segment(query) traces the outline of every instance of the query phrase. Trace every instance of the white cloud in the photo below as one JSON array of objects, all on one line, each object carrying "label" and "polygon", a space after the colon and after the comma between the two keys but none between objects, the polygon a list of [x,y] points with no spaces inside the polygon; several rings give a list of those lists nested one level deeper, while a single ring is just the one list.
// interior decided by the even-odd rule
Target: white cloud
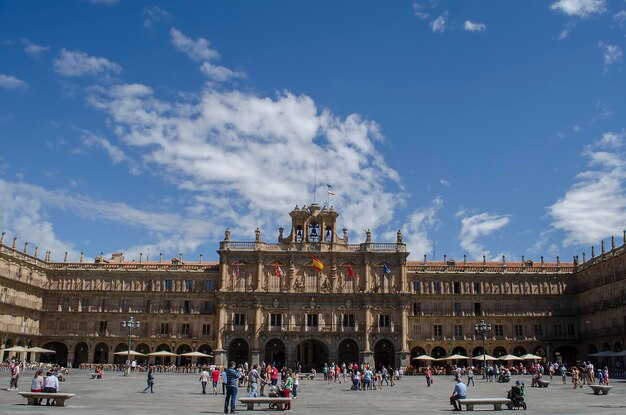
[{"label": "white cloud", "polygon": [[172,17],[170,13],[162,9],[157,6],[150,6],[143,9],[143,17],[144,19],[143,24],[147,29],[152,28],[156,24],[163,21],[169,21]]},{"label": "white cloud", "polygon": [[486,31],[487,27],[484,23],[474,23],[468,20],[467,19],[464,23],[464,30],[472,32],[482,32]]},{"label": "white cloud", "polygon": [[70,51],[62,49],[59,56],[53,62],[53,69],[59,74],[66,77],[74,77],[104,75],[109,75],[112,73],[118,73],[122,70],[120,66],[104,58],[92,56],[80,51]]},{"label": "white cloud", "polygon": [[233,71],[230,69],[223,66],[217,65],[207,62],[203,62],[200,68],[201,72],[209,78],[219,82],[223,82],[229,79],[234,78],[240,78],[245,77],[245,74],[238,72]]},{"label": "white cloud", "polygon": [[21,80],[13,76],[9,75],[0,74],[0,88],[9,89],[27,88],[30,85],[26,82]]},{"label": "white cloud", "polygon": [[569,16],[574,16],[582,18],[586,18],[594,14],[600,14],[606,12],[606,0],[557,0],[550,7],[550,9],[559,11]]},{"label": "white cloud", "polygon": [[485,212],[466,217],[461,220],[462,226],[459,237],[460,241],[460,246],[467,251],[469,255],[475,259],[479,259],[484,255],[490,258],[490,251],[483,247],[477,239],[491,234],[507,225],[510,221],[510,215],[489,214]]},{"label": "white cloud", "polygon": [[27,54],[35,58],[39,58],[43,53],[49,51],[51,47],[36,44],[31,41],[27,39],[23,39],[21,40],[25,47],[24,50]]},{"label": "white cloud", "polygon": [[623,10],[617,13],[613,16],[613,20],[619,24],[620,26],[624,26],[624,25],[626,22],[626,10]]},{"label": "white cloud", "polygon": [[447,187],[451,185],[450,184],[449,181],[448,181],[444,179],[440,179],[440,184]]},{"label": "white cloud", "polygon": [[569,31],[567,29],[563,29],[560,33],[558,37],[558,40],[562,40],[566,39],[569,34]]},{"label": "white cloud", "polygon": [[566,191],[565,195],[552,205],[548,207],[549,214],[552,218],[552,226],[566,233],[564,245],[596,243],[603,238],[622,228],[626,220],[626,193],[623,184],[626,179],[626,161],[622,148],[623,141],[626,132],[622,130],[618,133],[613,132],[605,133],[602,138],[592,145],[585,147],[583,155],[589,158],[589,165],[590,169],[580,173],[576,177],[577,181]]},{"label": "white cloud", "polygon": [[603,58],[605,69],[609,66],[622,61],[623,56],[623,52],[619,46],[615,45],[606,44],[602,42],[599,42],[598,46],[602,49],[603,53]]},{"label": "white cloud", "polygon": [[416,1],[412,3],[414,14],[414,15],[424,20],[430,17],[430,15],[425,4],[423,4],[417,1]]},{"label": "white cloud", "polygon": [[210,47],[210,42],[206,39],[201,37],[195,40],[192,39],[186,36],[180,31],[175,28],[170,28],[170,41],[175,48],[184,53],[193,60],[199,62],[204,61],[219,60],[219,53]]},{"label": "white cloud", "polygon": [[[103,149],[109,156],[114,164],[122,163],[123,162],[128,164],[130,168],[130,172],[135,175],[139,174],[140,172],[134,161],[124,153],[122,149],[114,145],[107,139],[90,131],[82,130],[81,140],[84,148],[85,147],[89,148],[94,147]],[[76,149],[74,153],[82,153],[82,149]]]},{"label": "white cloud", "polygon": [[429,24],[431,28],[434,33],[443,33],[446,29],[446,19],[445,15],[440,15],[440,16],[433,20]]},{"label": "white cloud", "polygon": [[410,253],[411,258],[415,260],[421,259],[425,254],[429,254],[433,249],[433,242],[428,236],[428,231],[438,225],[436,215],[443,206],[443,201],[440,197],[436,197],[431,203],[429,207],[417,209],[410,215],[408,223],[402,227],[402,232],[404,237],[404,241],[407,245],[407,249]]}]

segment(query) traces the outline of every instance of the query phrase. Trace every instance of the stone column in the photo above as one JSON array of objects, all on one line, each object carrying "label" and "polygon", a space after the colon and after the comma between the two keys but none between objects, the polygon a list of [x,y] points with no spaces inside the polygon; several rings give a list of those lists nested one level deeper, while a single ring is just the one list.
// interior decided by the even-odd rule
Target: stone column
[{"label": "stone column", "polygon": [[263,274],[263,259],[260,255],[257,259],[257,273],[256,277],[254,290],[257,291],[261,290],[262,286],[263,286],[262,281],[264,277]]},{"label": "stone column", "polygon": [[75,344],[73,343],[69,345],[68,344],[67,363],[66,361],[67,367],[74,367],[75,349]]},{"label": "stone column", "polygon": [[225,291],[228,286],[228,266],[227,261],[225,257],[221,257],[220,260],[220,278],[218,290],[223,291]]},{"label": "stone column", "polygon": [[260,336],[262,325],[262,306],[259,302],[255,304],[254,325],[254,329],[252,335],[251,361],[252,365],[256,364],[260,364],[260,353],[261,355],[260,346]]},{"label": "stone column", "polygon": [[362,285],[363,287],[363,291],[368,293],[371,288],[371,278],[370,273],[371,271],[370,262],[369,258],[365,258],[364,265],[364,277],[363,275],[364,280]]},{"label": "stone column", "polygon": [[398,283],[397,291],[400,292],[407,292],[407,276],[406,261],[405,259],[401,259],[399,263],[400,265],[400,277]]},{"label": "stone column", "polygon": [[95,353],[95,345],[88,345],[88,350],[87,363],[94,363]]},{"label": "stone column", "polygon": [[373,353],[370,348],[370,344],[371,316],[371,308],[368,304],[364,308],[364,317],[365,321],[364,325],[363,336],[362,351],[360,352],[361,362],[359,363],[368,363],[372,368],[374,365]]},{"label": "stone column", "polygon": [[217,323],[215,329],[216,347],[214,351],[214,361],[216,365],[220,366],[224,366],[228,363],[226,361],[227,359],[226,352],[223,348],[223,332],[226,320],[225,312],[225,308],[224,304],[220,302],[217,306]]}]

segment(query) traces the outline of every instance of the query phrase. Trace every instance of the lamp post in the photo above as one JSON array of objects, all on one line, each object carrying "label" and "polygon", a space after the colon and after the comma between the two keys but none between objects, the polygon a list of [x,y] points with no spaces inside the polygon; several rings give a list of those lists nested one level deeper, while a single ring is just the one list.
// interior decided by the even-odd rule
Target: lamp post
[{"label": "lamp post", "polygon": [[127,364],[126,368],[124,372],[124,376],[128,376],[130,372],[130,365],[131,337],[132,329],[139,328],[140,324],[138,320],[137,322],[134,317],[130,316],[128,320],[122,322],[122,327],[127,328],[128,332],[128,347]]},{"label": "lamp post", "polygon": [[487,323],[483,320],[480,320],[480,322],[474,324],[474,330],[476,334],[482,336],[483,358],[483,369],[482,371],[484,380],[486,377],[486,352],[485,348],[486,332],[491,330],[491,324]]}]

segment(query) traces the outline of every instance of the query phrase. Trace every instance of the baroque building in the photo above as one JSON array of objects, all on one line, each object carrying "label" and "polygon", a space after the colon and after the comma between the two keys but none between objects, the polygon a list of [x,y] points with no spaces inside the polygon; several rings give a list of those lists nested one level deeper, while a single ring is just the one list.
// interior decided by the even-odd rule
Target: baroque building
[{"label": "baroque building", "polygon": [[[290,211],[291,225],[287,235],[282,227],[275,243],[264,242],[258,229],[254,241],[232,241],[228,229],[218,249],[219,263],[185,261],[182,257],[170,259],[128,261],[119,253],[106,260],[102,255],[93,262],[51,262],[49,251],[39,260],[37,249],[31,254],[26,243],[20,251],[14,238],[11,248],[0,240],[0,357],[7,359],[9,346],[40,346],[57,351],[42,358],[73,366],[88,362],[105,363],[123,362],[127,356],[114,354],[128,349],[129,336],[134,350],[144,353],[167,350],[177,354],[198,351],[213,355],[216,363],[222,365],[229,360],[320,368],[325,362],[367,362],[376,366],[407,367],[418,354],[442,357],[458,353],[471,357],[485,352],[494,355],[534,353],[552,359],[574,362],[600,350],[623,351],[626,334],[626,275],[624,245],[617,247],[612,239],[611,249],[579,262],[577,257],[570,263],[523,260],[519,262],[473,262],[449,259],[440,262],[407,260],[408,254],[400,230],[394,243],[375,243],[368,229],[363,242],[349,243],[347,229],[337,230],[338,211],[314,204]],[[191,363],[183,357],[156,357],[156,363]],[[141,323],[138,329],[128,330],[121,325],[131,316]],[[483,336],[473,326],[482,319],[492,326]]]}]

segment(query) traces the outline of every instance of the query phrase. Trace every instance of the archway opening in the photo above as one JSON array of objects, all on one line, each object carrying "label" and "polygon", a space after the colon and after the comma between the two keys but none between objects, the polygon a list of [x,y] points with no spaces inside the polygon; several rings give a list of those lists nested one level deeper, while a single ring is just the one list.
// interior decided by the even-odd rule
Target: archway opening
[{"label": "archway opening", "polygon": [[233,340],[230,344],[228,351],[228,361],[234,361],[238,365],[243,364],[249,361],[249,346],[247,340],[240,338],[238,338]]},{"label": "archway opening", "polygon": [[482,346],[479,346],[474,348],[472,353],[472,357],[474,356],[478,356],[484,354],[484,350],[483,350]]},{"label": "archway opening", "polygon": [[432,357],[437,359],[442,358],[447,356],[447,353],[443,347],[437,346],[433,348],[431,354]]},{"label": "archway opening", "polygon": [[265,363],[270,364],[274,367],[281,368],[285,365],[285,345],[282,340],[275,338],[269,340],[266,344],[265,348],[264,361]]},{"label": "archway opening", "polygon": [[62,366],[67,366],[68,353],[68,349],[66,345],[60,342],[50,342],[43,345],[42,347],[48,349],[54,350],[57,353],[42,353],[40,356],[40,363],[54,363],[58,364]]},{"label": "archway opening", "polygon": [[100,364],[104,364],[108,363],[109,349],[108,345],[104,343],[99,343],[95,346],[94,353],[94,363]]},{"label": "archway opening", "polygon": [[347,365],[350,363],[359,363],[359,349],[358,345],[354,340],[350,339],[345,339],[339,344],[338,349],[338,364],[341,365],[344,363]]},{"label": "archway opening", "polygon": [[374,354],[375,370],[381,370],[383,366],[388,367],[395,368],[395,351],[392,342],[387,339],[382,339],[376,343],[374,350]]},{"label": "archway opening", "polygon": [[330,363],[328,348],[323,342],[313,339],[301,341],[296,347],[295,352],[295,360],[301,364],[303,371],[308,371],[312,368],[316,369],[316,371],[321,372],[323,368],[324,363]]},{"label": "archway opening", "polygon": [[591,344],[592,345],[588,345],[587,350],[588,350],[588,354],[593,354],[598,352],[597,347],[595,345]]},{"label": "archway opening", "polygon": [[204,353],[209,355],[212,357],[199,357],[197,360],[198,363],[203,365],[207,365],[211,363],[213,358],[213,350],[210,345],[204,344],[199,346],[197,350],[202,353]]},{"label": "archway opening", "polygon": [[523,355],[527,354],[527,352],[525,348],[521,346],[518,346],[513,349],[513,355],[518,356],[518,357]]},{"label": "archway opening", "polygon": [[497,346],[493,351],[493,356],[497,358],[498,358],[507,354],[507,352],[505,348],[501,346]]},{"label": "archway opening", "polygon": [[145,355],[147,356],[137,356],[137,361],[142,364],[146,364],[148,360],[149,356],[146,355],[150,352],[150,348],[147,344],[143,343],[139,344],[135,347],[136,351]]},{"label": "archway opening", "polygon": [[[128,354],[117,354],[124,351],[128,351],[128,347],[127,343],[120,343],[115,347],[114,352],[114,364],[124,364],[129,357]],[[133,356],[132,356],[130,356],[130,359],[131,363],[134,358]]]},{"label": "archway opening", "polygon": [[465,348],[460,346],[456,346],[452,351],[452,355],[457,354],[467,356],[467,353]]},{"label": "archway opening", "polygon": [[88,359],[89,346],[84,342],[79,342],[74,349],[73,367],[79,367],[80,364],[87,363]]},{"label": "archway opening", "polygon": [[[156,365],[170,365],[171,363],[171,357],[169,356],[155,356],[155,361],[154,361]],[[158,352],[164,351],[168,352],[171,352],[170,346],[164,343],[158,345],[155,351]]]},{"label": "archway opening", "polygon": [[179,356],[177,358],[177,365],[182,366],[192,365],[192,358],[188,356],[182,356],[182,354],[189,353],[192,351],[190,346],[186,344],[182,344],[177,348],[176,352]]},{"label": "archway opening", "polygon": [[553,354],[554,360],[560,363],[566,363],[568,368],[572,365],[579,361],[579,357],[580,358],[578,349],[576,347],[569,345],[565,346],[562,346],[555,348]]}]

